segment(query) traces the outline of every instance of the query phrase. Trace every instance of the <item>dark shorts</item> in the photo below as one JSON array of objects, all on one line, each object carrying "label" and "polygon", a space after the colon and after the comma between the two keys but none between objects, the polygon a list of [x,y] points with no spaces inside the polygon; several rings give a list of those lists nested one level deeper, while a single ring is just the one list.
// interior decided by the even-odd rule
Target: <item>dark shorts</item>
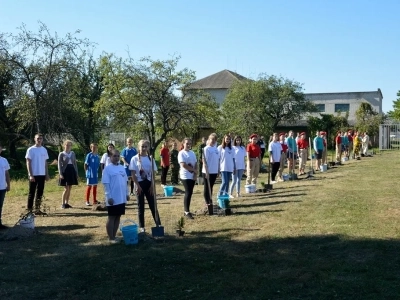
[{"label": "dark shorts", "polygon": [[316,160],[317,159],[322,159],[323,151],[322,149],[318,149],[318,153],[315,153]]},{"label": "dark shorts", "polygon": [[108,215],[111,216],[116,216],[125,215],[125,203],[121,204],[111,206],[107,206]]},{"label": "dark shorts", "polygon": [[287,158],[292,159],[297,159],[297,154],[296,154],[292,152],[288,151],[287,154]]}]

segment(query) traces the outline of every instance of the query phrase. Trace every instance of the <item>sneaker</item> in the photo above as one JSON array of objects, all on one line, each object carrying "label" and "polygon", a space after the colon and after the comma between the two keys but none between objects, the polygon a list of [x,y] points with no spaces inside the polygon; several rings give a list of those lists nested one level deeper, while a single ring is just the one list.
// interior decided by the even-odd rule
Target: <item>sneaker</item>
[{"label": "sneaker", "polygon": [[[66,209],[66,205],[64,204],[62,204],[61,207],[61,209]],[[36,215],[36,212],[35,213]]]},{"label": "sneaker", "polygon": [[194,219],[193,215],[189,212],[190,213],[185,213],[185,217],[189,219]]},{"label": "sneaker", "polygon": [[236,197],[240,197],[240,193],[236,193]]},{"label": "sneaker", "polygon": [[88,201],[86,201],[86,206],[91,206],[90,202]]},{"label": "sneaker", "polygon": [[276,184],[278,182],[276,181],[271,181],[271,184]]},{"label": "sneaker", "polygon": [[72,208],[72,206],[67,203],[65,204],[65,208]]},{"label": "sneaker", "polygon": [[3,225],[5,224],[0,224],[0,230],[4,230],[9,228],[10,227]]},{"label": "sneaker", "polygon": [[112,239],[110,240],[109,241],[110,244],[115,244],[119,243],[119,241],[115,239]]},{"label": "sneaker", "polygon": [[229,196],[230,199],[233,199],[234,197],[231,193]]},{"label": "sneaker", "polygon": [[134,196],[136,195],[132,192],[131,191],[130,196]]},{"label": "sneaker", "polygon": [[139,233],[145,233],[145,231],[146,233],[145,228],[142,227],[139,229]]}]

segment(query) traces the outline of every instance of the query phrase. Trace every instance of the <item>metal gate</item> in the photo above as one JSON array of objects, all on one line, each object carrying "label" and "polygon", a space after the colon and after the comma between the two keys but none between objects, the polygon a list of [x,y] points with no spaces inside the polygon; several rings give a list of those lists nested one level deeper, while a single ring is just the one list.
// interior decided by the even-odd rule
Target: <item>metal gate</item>
[{"label": "metal gate", "polygon": [[381,124],[379,130],[379,149],[382,150],[400,150],[400,124]]}]

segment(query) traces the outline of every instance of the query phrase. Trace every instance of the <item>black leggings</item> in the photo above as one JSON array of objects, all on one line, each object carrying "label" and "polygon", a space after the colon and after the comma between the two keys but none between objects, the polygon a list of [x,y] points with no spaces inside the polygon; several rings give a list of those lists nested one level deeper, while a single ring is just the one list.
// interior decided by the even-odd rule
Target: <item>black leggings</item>
[{"label": "black leggings", "polygon": [[167,167],[162,167],[161,180],[161,184],[166,185],[166,181],[167,175],[169,168],[169,166],[165,166]]},{"label": "black leggings", "polygon": [[280,162],[275,162],[270,165],[272,165],[271,178],[272,181],[275,181],[277,172],[279,171],[280,166]]},{"label": "black leggings", "polygon": [[207,204],[211,204],[213,203],[211,197],[210,193],[209,195],[208,184],[208,180],[209,180],[211,192],[212,195],[214,185],[218,174],[209,174],[209,177],[207,180],[205,172],[204,174],[203,172],[204,184],[204,190],[203,188],[204,199],[206,203]]},{"label": "black leggings", "polygon": [[190,207],[191,199],[193,192],[194,187],[195,185],[195,181],[191,179],[181,179],[183,185],[185,189],[184,202],[184,211],[186,212],[190,212]]},{"label": "black leggings", "polygon": [[138,209],[139,227],[143,228],[145,227],[144,214],[144,197],[146,197],[151,212],[156,225],[162,225],[159,216],[158,211],[157,209],[157,214],[158,224],[157,223],[155,216],[155,210],[154,199],[155,201],[154,195],[150,194],[151,184],[152,183],[148,180],[144,180],[140,182],[139,181],[140,188],[141,186],[142,192],[138,195],[136,196],[138,205]]}]

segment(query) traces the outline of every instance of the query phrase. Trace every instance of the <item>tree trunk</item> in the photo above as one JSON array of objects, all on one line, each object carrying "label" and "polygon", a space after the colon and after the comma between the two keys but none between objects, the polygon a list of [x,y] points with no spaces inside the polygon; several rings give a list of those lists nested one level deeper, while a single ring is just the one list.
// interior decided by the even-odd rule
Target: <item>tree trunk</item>
[{"label": "tree trunk", "polygon": [[19,169],[23,168],[22,167],[22,164],[18,159],[16,145],[16,140],[10,139],[9,143],[8,143],[10,155],[10,158],[13,159],[14,163],[14,168]]}]

